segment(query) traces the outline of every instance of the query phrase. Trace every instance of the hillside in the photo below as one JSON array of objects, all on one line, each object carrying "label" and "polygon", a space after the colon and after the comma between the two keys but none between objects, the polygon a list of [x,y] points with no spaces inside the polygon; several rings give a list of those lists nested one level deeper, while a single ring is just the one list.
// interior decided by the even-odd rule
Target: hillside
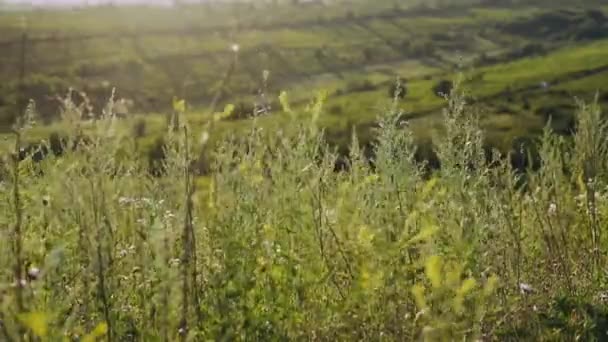
[{"label": "hillside", "polygon": [[[581,45],[607,36],[608,20],[604,11],[581,2],[575,6],[527,2],[525,6],[483,4],[474,6],[459,4],[442,7],[396,6],[390,1],[371,4],[367,2],[331,5],[281,6],[276,9],[268,5],[187,7],[172,10],[149,8],[108,8],[61,13],[40,11],[25,14],[28,28],[23,52],[21,31],[14,28],[21,14],[5,13],[0,17],[1,45],[4,52],[0,58],[0,76],[7,81],[0,85],[0,113],[5,123],[9,121],[18,100],[19,74],[23,66],[24,75],[22,99],[33,98],[44,117],[51,121],[57,114],[56,95],[64,95],[69,87],[86,92],[98,110],[107,99],[112,87],[117,87],[119,98],[125,98],[134,113],[167,110],[173,96],[187,99],[195,110],[206,110],[213,103],[240,103],[246,117],[263,88],[271,98],[283,90],[288,91],[296,103],[308,101],[315,90],[326,89],[336,103],[349,102],[349,108],[339,108],[341,121],[365,122],[369,107],[356,101],[370,91],[380,89],[384,92],[397,76],[405,78],[420,98],[405,96],[404,107],[413,112],[428,112],[440,104],[433,94],[431,85],[460,71],[467,73],[473,70],[538,56],[546,56],[557,49]],[[522,87],[508,76],[501,76],[501,85],[492,85],[491,95],[504,100],[499,94],[513,87]],[[591,84],[601,84],[599,70],[590,70]],[[532,93],[526,101],[535,103],[540,94]],[[267,82],[262,81],[264,70],[270,71]],[[585,76],[576,80],[586,83]]]}]

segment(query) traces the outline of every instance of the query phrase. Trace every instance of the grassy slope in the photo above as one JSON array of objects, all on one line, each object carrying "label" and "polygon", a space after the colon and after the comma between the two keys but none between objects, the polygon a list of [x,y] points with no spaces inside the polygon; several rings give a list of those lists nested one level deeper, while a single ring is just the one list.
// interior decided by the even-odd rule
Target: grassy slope
[{"label": "grassy slope", "polygon": [[[483,74],[482,80],[465,80],[463,86],[470,91],[473,96],[480,98],[496,96],[502,93],[509,87],[516,92],[522,89],[526,92],[534,92],[540,82],[565,79],[553,87],[557,89],[574,89],[580,92],[594,92],[602,89],[602,83],[606,78],[606,72],[574,79],[566,78],[579,71],[605,66],[608,60],[608,40],[567,47],[546,56],[524,59],[501,65],[485,67],[464,73],[464,77]],[[365,125],[370,123],[389,105],[391,100],[388,96],[388,82],[393,82],[387,75],[379,75],[377,82],[383,86],[377,90],[360,92],[331,98],[327,101],[322,122],[333,130],[346,131],[353,125]],[[422,135],[426,134],[434,119],[417,113],[435,113],[445,104],[444,100],[434,95],[431,89],[439,78],[429,80],[418,80],[408,83],[408,95],[399,105],[408,117],[415,119],[414,127],[418,127],[417,131]],[[543,123],[536,117],[530,117],[525,112],[514,115],[505,115],[499,112],[495,118],[488,114],[484,120],[490,132],[509,136],[520,134],[524,135],[538,129]],[[148,130],[151,135],[161,135],[164,117],[139,116],[150,124]],[[221,122],[217,132],[230,132],[236,128],[249,126],[244,122]],[[279,127],[283,122],[284,113],[276,112],[270,117],[261,119],[268,124],[273,123]],[[205,114],[196,111],[190,115],[192,123],[196,127],[206,120]],[[62,129],[56,126],[49,126],[41,129],[35,136],[42,137],[48,136],[49,132]],[[543,102],[551,102],[551,96],[547,95]],[[408,64],[395,67],[405,69]],[[527,127],[520,126],[522,121],[526,122]],[[447,78],[456,77],[455,73]],[[325,90],[332,90],[331,86]]]},{"label": "grassy slope", "polygon": [[[436,113],[444,102],[430,91],[432,87],[440,78],[453,78],[454,74],[449,66],[430,66],[426,58],[403,60],[392,45],[404,40],[412,39],[416,42],[435,33],[457,27],[457,32],[468,34],[488,25],[509,22],[533,16],[546,10],[532,7],[522,10],[487,8],[474,8],[464,14],[436,18],[430,17],[398,18],[386,21],[380,20],[366,21],[364,25],[354,23],[336,26],[317,25],[306,30],[285,28],[267,31],[250,31],[237,37],[241,44],[255,46],[265,43],[281,48],[280,52],[293,70],[279,69],[277,77],[289,77],[288,70],[304,75],[282,85],[269,89],[271,95],[286,89],[295,103],[307,102],[316,89],[326,89],[332,94],[338,92],[344,94],[329,99],[323,121],[334,133],[339,143],[346,142],[347,130],[353,125],[367,126],[390,101],[387,94],[388,84],[398,75],[408,78],[408,96],[400,105],[411,119],[424,117],[428,120],[416,120],[415,127],[421,136],[429,136],[434,119],[427,114]],[[508,87],[516,90],[522,87],[533,100],[537,97],[539,106],[552,97],[530,89],[542,81],[548,81],[565,76],[569,73],[601,66],[606,59],[608,43],[602,41],[580,45],[570,44],[547,56],[527,59],[465,71],[467,76],[483,75],[465,83],[477,98],[494,97],[494,104],[486,109],[490,115],[485,115],[484,121],[491,132],[497,132],[496,140],[507,139],[515,135],[525,135],[542,125],[542,121],[520,107],[517,115],[506,115],[496,108],[502,105],[501,93]],[[150,87],[146,91],[149,95],[168,99],[173,95],[163,85],[174,81],[169,73],[160,71],[145,62],[165,55],[170,51],[183,48],[185,52],[200,51],[201,46],[208,52],[217,49],[225,49],[226,39],[220,36],[204,41],[186,37],[180,40],[162,36],[149,36],[138,42],[142,50],[134,51],[132,42],[128,37],[113,45],[87,44],[84,51],[92,56],[105,51],[119,54],[101,62],[91,61],[98,68],[114,71],[102,77],[90,78],[98,83],[107,79],[118,80],[126,78],[125,82],[138,81],[122,65],[121,60],[144,56],[144,76],[140,80]],[[172,63],[166,70],[186,77],[189,91],[185,97],[216,83],[202,83],[198,80],[214,80],[227,66],[226,58],[212,58],[208,62],[181,60],[179,64]],[[277,60],[258,57],[242,63],[233,79],[244,84],[259,84],[262,69],[276,70]],[[519,37],[499,35],[490,39],[478,37],[469,54],[476,50],[489,52],[502,49],[505,43],[520,44]],[[382,57],[376,62],[372,61],[366,66],[341,69],[346,65],[343,61],[360,58],[356,45],[371,47],[375,55]],[[593,88],[599,76],[561,80],[558,90],[572,83],[571,87]],[[319,60],[311,53],[288,53],[294,49],[310,50],[324,45],[330,47],[327,58]],[[352,89],[366,80],[375,90],[363,91]],[[148,131],[152,138],[162,133],[154,128],[160,125],[152,123]],[[238,122],[224,124],[231,128],[248,125]],[[145,121],[162,122],[164,118],[145,117]],[[48,132],[61,128],[50,126],[41,131]],[[381,62],[386,58],[398,58],[395,62]],[[36,56],[46,56],[42,47]],[[247,62],[253,63],[257,69],[248,68]],[[162,23],[169,28],[175,23]],[[47,133],[34,134],[43,138]],[[271,71],[271,81],[275,76],[275,71]],[[528,123],[527,127],[522,127],[521,121]],[[55,56],[59,61],[66,56]],[[41,71],[46,64],[40,63]],[[47,21],[39,20],[41,26]],[[75,68],[67,63],[66,68]],[[252,97],[244,96],[247,102]],[[202,114],[193,114],[198,119]],[[124,20],[118,17],[111,20]]]},{"label": "grassy slope", "polygon": [[[125,14],[121,12],[110,20],[105,19],[108,10],[99,10],[99,17],[91,17],[97,12],[47,14],[43,12],[30,14],[32,36],[53,32],[61,36],[70,32],[84,21],[92,22],[77,33],[85,34],[90,30],[95,33],[109,34],[109,37],[83,41],[38,43],[28,48],[27,73],[55,74],[73,83],[88,82],[93,88],[104,78],[124,89],[133,89],[136,84],[119,75],[130,75],[128,68],[119,74],[112,74],[106,70],[120,68],[120,64],[141,65],[142,71],[147,77],[152,77],[152,70],[163,73],[162,62],[172,64],[172,75],[164,75],[159,79],[145,84],[172,83],[171,76],[179,79],[193,73],[196,78],[215,84],[228,65],[218,65],[218,58],[206,54],[219,54],[219,61],[226,60],[220,55],[227,53],[231,42],[242,44],[243,54],[241,62],[247,75],[240,75],[246,79],[247,87],[255,87],[258,81],[251,78],[252,70],[261,73],[262,68],[271,68],[282,78],[303,74],[326,73],[336,69],[355,65],[380,63],[388,59],[403,58],[395,49],[387,46],[387,42],[397,44],[407,40],[418,40],[417,35],[422,31],[424,35],[449,29],[454,25],[466,25],[485,24],[485,16],[435,19],[427,17],[408,18],[407,11],[398,26],[374,19],[363,27],[358,24],[334,25],[329,22],[320,22],[304,29],[282,29],[233,31],[216,35],[211,32],[182,36],[154,34],[141,36],[152,29],[145,25],[139,25],[139,21],[149,15],[153,17],[165,13],[165,19],[152,21],[160,32],[179,29],[176,22],[187,28],[196,27],[197,20],[188,18],[195,15],[203,22],[202,11],[176,12],[174,16],[169,12],[148,13],[149,9],[131,16],[129,8]],[[292,67],[284,68],[272,59],[260,59],[257,52],[247,52],[249,48],[258,47],[266,44],[272,46]],[[5,68],[4,75],[8,80],[17,76],[14,61],[18,60],[18,49],[14,46],[3,55]],[[366,16],[385,9],[381,3],[359,9],[361,15]],[[360,53],[361,48],[367,48],[379,57],[374,61],[361,60]],[[321,47],[327,50],[327,57],[317,61],[312,51]],[[134,37],[121,35],[127,23],[133,26]],[[328,15],[335,11],[344,18],[343,7],[330,8],[323,11]],[[0,24],[15,21],[13,16],[0,20]],[[313,7],[300,12],[307,13],[316,11]],[[158,87],[151,86],[150,92],[158,92]],[[57,53],[49,54],[48,51],[57,49]],[[258,24],[265,22],[262,15]],[[232,86],[238,86],[238,82],[232,82]],[[295,12],[287,6],[286,11]],[[237,16],[233,13],[224,17]],[[197,94],[187,94],[193,97]]]}]

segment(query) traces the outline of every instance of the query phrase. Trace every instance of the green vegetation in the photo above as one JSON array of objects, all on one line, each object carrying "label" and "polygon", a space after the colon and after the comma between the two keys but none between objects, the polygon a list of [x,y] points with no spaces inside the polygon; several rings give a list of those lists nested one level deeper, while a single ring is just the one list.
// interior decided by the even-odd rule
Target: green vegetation
[{"label": "green vegetation", "polygon": [[[534,1],[521,8],[507,3],[490,5],[477,2],[442,5],[434,10],[414,3],[398,8],[390,1],[369,4],[363,0],[349,10],[340,4],[299,6],[291,5],[256,5],[245,11],[240,6],[216,5],[210,7],[184,6],[175,9],[129,8],[86,9],[70,12],[5,13],[0,20],[0,25],[13,34],[3,40],[6,53],[0,56],[0,75],[7,81],[0,86],[0,118],[5,131],[13,119],[19,99],[34,99],[45,123],[57,119],[59,103],[53,97],[64,96],[70,86],[87,94],[91,104],[98,112],[115,85],[118,97],[126,99],[129,113],[166,112],[174,95],[187,99],[195,112],[208,113],[233,102],[249,109],[259,100],[255,94],[262,90],[270,98],[284,90],[289,92],[296,107],[306,105],[320,88],[329,92],[328,109],[333,116],[325,121],[334,141],[345,150],[353,124],[365,130],[372,125],[375,113],[391,100],[385,95],[398,76],[408,81],[408,93],[400,105],[411,119],[423,119],[415,133],[424,141],[443,100],[434,95],[433,88],[441,79],[453,79],[455,71],[463,70],[469,79],[465,84],[486,107],[489,116],[504,113],[505,106],[514,114],[512,120],[501,120],[499,127],[486,126],[495,145],[505,151],[514,137],[535,134],[544,125],[543,118],[533,115],[554,98],[564,99],[561,93],[546,94],[532,89],[542,82],[558,81],[557,90],[572,82],[589,94],[602,89],[596,74],[601,74],[607,46],[600,33],[608,22],[590,3],[581,2],[579,7]],[[27,39],[23,95],[19,91],[20,32],[15,26],[22,14],[27,18]],[[151,129],[147,142],[161,138],[164,132]],[[265,13],[284,10],[289,16],[273,15],[270,23]],[[530,122],[526,127],[506,124],[521,120]],[[234,43],[239,45],[238,54],[230,50]],[[550,35],[537,31],[543,27],[549,28]],[[370,132],[362,132],[362,140],[371,137]],[[262,77],[264,70],[270,71],[267,81]],[[159,121],[150,114],[144,120]],[[491,118],[483,122],[490,124],[496,120]]]},{"label": "green vegetation", "polygon": [[[578,106],[576,132],[568,141],[546,128],[537,148],[542,169],[515,170],[508,157],[488,153],[477,117],[464,104],[463,94],[456,87],[444,111],[443,134],[434,137],[441,168],[432,173],[416,160],[417,151],[411,130],[401,124],[396,102],[379,119],[372,159],[368,159],[354,134],[347,161],[329,149],[319,125],[324,98],[297,116],[284,95],[280,98],[285,113],[292,115],[291,124],[271,131],[254,119],[248,131],[211,144],[195,135],[185,117],[186,103],[176,100],[157,176],[150,175],[150,164],[141,155],[131,132],[119,129],[137,118],[121,123],[110,110],[85,129],[78,119],[84,112],[66,100],[61,123],[72,138],[87,132],[87,140],[70,138],[61,143],[47,141],[39,151],[5,160],[0,205],[0,243],[7,248],[0,250],[0,335],[7,341],[38,337],[49,341],[88,335],[87,339],[128,340],[353,340],[531,340],[604,340],[608,329],[606,261],[608,242],[604,229],[608,206],[605,190],[608,185],[608,125],[596,104]],[[210,178],[195,180],[192,166],[201,144],[214,152]],[[14,132],[18,142],[30,133],[35,113],[30,107]],[[215,134],[212,122],[205,129],[206,134]],[[216,119],[231,114],[229,108]]]},{"label": "green vegetation", "polygon": [[506,340],[510,341],[605,340],[608,333],[608,239],[604,227],[608,212],[608,122],[600,109],[608,104],[608,11],[602,1],[530,0],[523,5],[514,0],[358,1],[300,5],[295,2],[181,5],[164,9],[143,6],[86,8],[72,11],[0,11],[0,160],[0,247],[0,290],[0,341],[43,340],[126,341],[173,340]]}]

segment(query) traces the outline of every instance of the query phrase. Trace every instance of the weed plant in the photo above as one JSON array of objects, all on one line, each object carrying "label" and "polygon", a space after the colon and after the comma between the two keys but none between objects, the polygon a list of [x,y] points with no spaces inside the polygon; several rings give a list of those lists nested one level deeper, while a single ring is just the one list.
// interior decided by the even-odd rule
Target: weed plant
[{"label": "weed plant", "polygon": [[[204,186],[196,181],[190,166],[214,128],[210,125],[201,139],[193,136],[183,117],[185,103],[176,101],[174,121],[167,129],[162,175],[151,175],[134,137],[117,127],[112,98],[82,140],[83,108],[64,100],[62,116],[71,133],[61,156],[50,155],[38,162],[18,158],[20,145],[34,119],[33,103],[14,129],[16,149],[5,158],[4,180],[0,184],[0,341],[105,340],[109,341],[288,340],[442,341],[463,340],[604,340],[608,339],[607,285],[608,147],[606,122],[597,105],[579,104],[574,139],[560,137],[547,128],[538,143],[542,166],[538,171],[520,172],[513,169],[507,156],[484,151],[484,136],[474,112],[457,83],[447,98],[443,133],[433,139],[442,168],[432,173],[415,161],[416,145],[395,104],[379,117],[372,161],[366,157],[353,134],[347,168],[336,173],[337,153],[329,147],[317,122],[324,108],[322,95],[308,109],[310,122],[295,122],[281,131],[265,131],[254,118],[248,135],[234,136],[206,149],[214,151],[211,178]],[[292,114],[286,95],[280,97],[284,113]]]}]

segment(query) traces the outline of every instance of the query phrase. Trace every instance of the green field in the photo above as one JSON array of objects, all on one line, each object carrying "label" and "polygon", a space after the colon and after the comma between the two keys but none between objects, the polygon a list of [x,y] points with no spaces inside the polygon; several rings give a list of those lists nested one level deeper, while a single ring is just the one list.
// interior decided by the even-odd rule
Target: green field
[{"label": "green field", "polygon": [[[270,8],[255,4],[245,12],[240,6],[185,7],[176,9],[124,8],[87,9],[71,12],[4,13],[0,19],[5,53],[0,56],[0,75],[7,81],[0,86],[0,117],[7,128],[20,98],[34,98],[46,123],[57,117],[57,103],[48,96],[64,95],[69,87],[86,92],[97,110],[106,102],[112,87],[117,87],[118,97],[130,100],[132,113],[166,112],[174,95],[186,99],[194,112],[207,112],[214,98],[220,99],[216,109],[228,103],[241,103],[243,108],[250,108],[258,91],[263,90],[276,105],[276,94],[286,90],[295,104],[306,103],[320,88],[329,92],[327,127],[337,132],[353,124],[366,126],[376,117],[378,107],[389,101],[388,88],[397,76],[407,79],[408,93],[401,105],[412,117],[419,118],[437,111],[443,102],[431,90],[439,79],[453,79],[459,71],[473,80],[465,82],[465,87],[492,107],[504,107],[504,91],[514,89],[534,107],[536,97],[547,98],[529,88],[543,81],[559,80],[558,90],[573,82],[581,89],[602,91],[595,74],[569,79],[571,73],[599,68],[605,58],[603,36],[593,33],[608,25],[589,12],[592,7],[584,2],[575,7],[539,1],[523,7],[459,3],[451,7],[421,8],[414,3],[397,8],[389,1],[372,5],[358,1],[353,8],[340,5],[295,7],[285,6],[275,10],[291,14],[287,23],[282,15],[263,16]],[[21,62],[20,30],[16,26],[23,14],[27,20],[25,60]],[[541,29],[544,22],[554,33],[546,37],[536,31],[524,36],[520,31],[529,28]],[[19,71],[22,63],[25,69],[24,92],[19,92]],[[528,131],[534,131],[543,123],[533,119]],[[528,133],[514,126],[510,136]],[[262,77],[264,70],[270,71],[268,82],[264,84]],[[239,45],[238,57],[230,49],[234,43]],[[516,115],[528,115],[520,109]],[[500,131],[510,131],[502,125]]]}]

